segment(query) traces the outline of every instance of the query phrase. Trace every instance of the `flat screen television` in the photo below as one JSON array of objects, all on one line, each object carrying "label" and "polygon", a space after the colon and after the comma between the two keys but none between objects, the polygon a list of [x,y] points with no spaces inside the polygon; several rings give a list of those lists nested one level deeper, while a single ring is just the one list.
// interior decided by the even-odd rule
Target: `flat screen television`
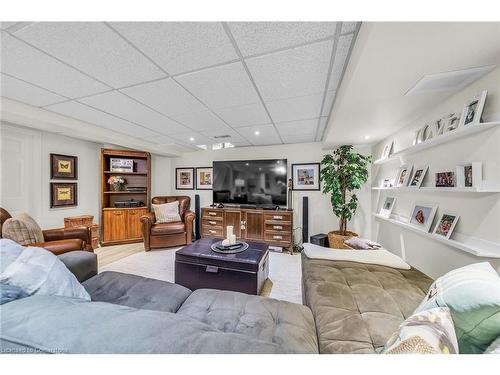
[{"label": "flat screen television", "polygon": [[249,160],[227,161],[213,161],[213,203],[218,204],[245,206],[255,206],[263,208],[273,208],[276,206],[285,207],[287,202],[287,159],[272,159],[268,160]]}]

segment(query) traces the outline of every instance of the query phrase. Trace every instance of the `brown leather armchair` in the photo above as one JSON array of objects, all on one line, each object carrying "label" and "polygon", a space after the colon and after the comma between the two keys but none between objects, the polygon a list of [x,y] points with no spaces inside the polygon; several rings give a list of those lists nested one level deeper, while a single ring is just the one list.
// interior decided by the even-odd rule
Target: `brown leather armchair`
[{"label": "brown leather armchair", "polygon": [[[90,228],[78,227],[80,228],[63,228],[43,230],[44,242],[34,243],[29,246],[43,247],[56,255],[59,255],[70,251],[85,250],[93,253],[91,238],[91,232]],[[0,208],[0,239],[1,237],[3,223],[8,219],[12,217],[7,210]]]},{"label": "brown leather armchair", "polygon": [[189,244],[192,242],[193,224],[195,214],[189,210],[190,206],[190,196],[159,196],[152,199],[152,204],[161,204],[179,201],[179,213],[182,221],[166,223],[156,223],[155,212],[151,212],[141,217],[142,229],[145,251],[149,251],[153,248],[161,248],[177,246]]}]

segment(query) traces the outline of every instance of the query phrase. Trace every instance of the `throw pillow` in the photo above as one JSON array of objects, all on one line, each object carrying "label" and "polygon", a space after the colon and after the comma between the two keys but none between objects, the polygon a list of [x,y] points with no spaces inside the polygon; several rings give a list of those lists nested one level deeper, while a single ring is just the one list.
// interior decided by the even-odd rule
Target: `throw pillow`
[{"label": "throw pillow", "polygon": [[486,350],[484,353],[485,354],[500,354],[500,335]]},{"label": "throw pillow", "polygon": [[36,242],[44,242],[44,237],[43,232],[41,228],[38,224],[29,214],[25,213],[20,213],[14,216],[16,217],[14,218],[22,220],[29,228],[33,233],[36,239]]},{"label": "throw pillow", "polygon": [[[42,248],[34,247],[24,247],[8,239],[0,239],[0,256],[2,260],[6,259],[11,262],[5,267],[0,275],[0,283],[20,288],[29,295],[53,295],[84,299],[90,302],[90,296],[76,278],[56,256],[50,252]],[[15,257],[11,256],[13,254],[17,255]]]},{"label": "throw pillow", "polygon": [[448,308],[436,308],[429,310],[414,314],[404,321],[390,338],[384,347],[383,354],[458,354],[458,345],[452,318]]},{"label": "throw pillow", "polygon": [[14,218],[8,218],[2,226],[2,236],[3,238],[12,240],[16,242],[21,245],[29,245],[38,242],[36,231],[29,223],[27,223],[20,219]]},{"label": "throw pillow", "polygon": [[486,349],[500,334],[500,277],[488,262],[470,265],[454,270],[437,279],[431,286],[427,295],[415,312],[425,311],[438,306],[450,308],[460,349],[460,353],[483,353]]},{"label": "throw pillow", "polygon": [[181,221],[179,213],[179,202],[177,201],[163,204],[152,204],[153,207],[157,223],[165,223],[172,222]]},{"label": "throw pillow", "polygon": [[353,237],[343,242],[345,243],[344,244],[352,248],[352,249],[361,250],[376,250],[381,248],[382,246],[379,244],[368,239],[361,238],[357,237]]}]

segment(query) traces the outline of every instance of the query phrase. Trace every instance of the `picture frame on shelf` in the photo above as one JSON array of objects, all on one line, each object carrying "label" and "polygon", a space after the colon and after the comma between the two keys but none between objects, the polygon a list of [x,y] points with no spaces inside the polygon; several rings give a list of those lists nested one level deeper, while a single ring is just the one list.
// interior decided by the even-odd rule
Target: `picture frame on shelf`
[{"label": "picture frame on shelf", "polygon": [[134,171],[134,163],[133,159],[114,158],[110,158],[110,172],[131,173],[135,172]]},{"label": "picture frame on shelf", "polygon": [[77,206],[78,204],[77,183],[50,183],[50,208],[73,207]]},{"label": "picture frame on shelf", "polygon": [[410,213],[409,224],[425,232],[429,232],[437,210],[438,205],[434,204],[422,203],[417,202],[413,204],[412,209]]},{"label": "picture frame on shelf", "polygon": [[50,156],[51,174],[50,178],[54,180],[78,180],[78,157],[76,156],[57,154],[51,153]]},{"label": "picture frame on shelf", "polygon": [[301,164],[291,164],[292,176],[292,190],[299,191],[316,191],[320,190],[320,163],[305,163]]},{"label": "picture frame on shelf", "polygon": [[177,168],[175,169],[176,173],[176,190],[194,190],[195,184],[194,180],[195,176],[194,172],[195,168],[193,167],[189,167],[185,168]]},{"label": "picture frame on shelf", "polygon": [[425,178],[428,168],[428,166],[417,166],[419,167],[414,167],[412,175],[408,186],[412,188],[417,188],[417,189],[421,187],[422,183]]},{"label": "picture frame on shelf", "polygon": [[196,189],[199,190],[212,190],[213,188],[213,168],[211,167],[197,167],[196,170]]},{"label": "picture frame on shelf", "polygon": [[455,174],[455,172],[449,171],[445,172],[439,172],[435,173],[435,187],[455,187],[456,183]]},{"label": "picture frame on shelf", "polygon": [[466,103],[463,109],[460,121],[459,126],[465,126],[477,124],[481,123],[481,118],[486,100],[487,96],[487,90],[484,90]]},{"label": "picture frame on shelf", "polygon": [[392,141],[385,145],[382,151],[381,159],[387,159],[393,153],[394,145],[394,141]]},{"label": "picture frame on shelf", "polygon": [[439,219],[434,227],[433,234],[450,239],[454,229],[457,224],[460,216],[452,213],[445,212],[439,216]]},{"label": "picture frame on shelf", "polygon": [[399,169],[395,179],[396,187],[406,187],[408,184],[413,167],[414,166],[407,164],[403,164]]},{"label": "picture frame on shelf", "polygon": [[392,212],[396,201],[396,197],[386,197],[382,206],[380,210],[379,215],[386,218],[390,218]]},{"label": "picture frame on shelf", "polygon": [[456,183],[457,187],[480,187],[482,184],[482,162],[472,162],[465,164],[456,166]]}]

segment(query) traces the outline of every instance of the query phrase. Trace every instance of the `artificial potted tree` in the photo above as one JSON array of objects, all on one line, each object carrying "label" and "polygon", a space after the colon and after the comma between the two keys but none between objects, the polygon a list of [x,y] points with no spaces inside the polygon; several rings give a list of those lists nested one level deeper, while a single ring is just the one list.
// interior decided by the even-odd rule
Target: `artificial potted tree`
[{"label": "artificial potted tree", "polygon": [[354,232],[347,230],[347,225],[354,215],[357,209],[358,199],[355,193],[368,179],[368,167],[371,162],[371,156],[364,156],[354,151],[352,145],[343,145],[334,150],[332,154],[325,155],[321,163],[322,167],[320,175],[323,187],[322,190],[323,194],[330,194],[333,212],[339,219],[339,230],[328,232],[329,243],[331,248],[350,248],[343,243],[348,239],[358,235]]}]

